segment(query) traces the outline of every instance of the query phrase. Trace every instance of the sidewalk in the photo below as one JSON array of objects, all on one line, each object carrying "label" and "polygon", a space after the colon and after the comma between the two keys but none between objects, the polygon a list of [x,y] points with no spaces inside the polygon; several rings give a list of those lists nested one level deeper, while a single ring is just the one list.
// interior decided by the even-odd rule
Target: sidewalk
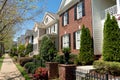
[{"label": "sidewalk", "polygon": [[8,54],[5,54],[5,58],[4,58],[3,62],[0,73],[0,80],[25,80],[19,71],[16,66],[13,62],[11,58],[10,58]]}]

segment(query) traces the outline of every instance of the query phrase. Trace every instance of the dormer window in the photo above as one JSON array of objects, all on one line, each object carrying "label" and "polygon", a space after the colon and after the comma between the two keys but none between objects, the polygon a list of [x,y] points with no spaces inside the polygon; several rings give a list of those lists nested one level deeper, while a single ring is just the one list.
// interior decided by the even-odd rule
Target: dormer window
[{"label": "dormer window", "polygon": [[62,25],[64,26],[68,24],[69,24],[69,16],[68,12],[65,12],[62,17]]},{"label": "dormer window", "polygon": [[48,21],[48,16],[45,20],[45,23],[49,22]]}]

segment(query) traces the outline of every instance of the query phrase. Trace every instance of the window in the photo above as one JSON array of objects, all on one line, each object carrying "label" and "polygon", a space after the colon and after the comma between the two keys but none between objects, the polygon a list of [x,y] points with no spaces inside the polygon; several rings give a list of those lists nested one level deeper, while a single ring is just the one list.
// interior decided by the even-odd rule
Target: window
[{"label": "window", "polygon": [[83,1],[79,3],[75,6],[74,11],[74,16],[75,20],[78,19],[83,18],[81,17],[85,15],[84,12],[84,1]]},{"label": "window", "polygon": [[80,49],[80,37],[81,33],[80,30],[75,32],[74,33],[74,48],[76,49]]},{"label": "window", "polygon": [[52,29],[48,28],[46,30],[46,34],[50,34],[51,30]]},{"label": "window", "polygon": [[55,33],[59,32],[58,31],[58,24],[56,22],[55,27]]},{"label": "window", "polygon": [[49,33],[49,29],[47,28],[46,30],[46,34],[48,34]]},{"label": "window", "polygon": [[52,33],[56,32],[54,30],[54,24],[51,28],[51,33]]},{"label": "window", "polygon": [[45,23],[49,22],[48,21],[48,16],[45,20]]},{"label": "window", "polygon": [[70,47],[70,36],[71,35],[67,34],[63,36],[62,37],[62,48],[69,47]]},{"label": "window", "polygon": [[57,23],[52,26],[51,27],[51,33],[56,33],[57,35],[57,31],[58,27],[57,29],[58,25]]},{"label": "window", "polygon": [[77,19],[83,18],[82,17],[82,2],[80,2],[77,6]]},{"label": "window", "polygon": [[50,27],[47,29],[49,30],[48,34],[50,34],[51,30],[50,31]]},{"label": "window", "polygon": [[68,24],[69,22],[69,16],[68,12],[65,12],[62,17],[62,25],[64,26]]}]

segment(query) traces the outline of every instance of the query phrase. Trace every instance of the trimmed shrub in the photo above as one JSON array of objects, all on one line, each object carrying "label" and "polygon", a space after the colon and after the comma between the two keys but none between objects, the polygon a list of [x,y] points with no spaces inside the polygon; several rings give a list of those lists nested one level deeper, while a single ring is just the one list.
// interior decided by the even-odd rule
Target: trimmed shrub
[{"label": "trimmed shrub", "polygon": [[62,51],[64,53],[65,63],[68,64],[70,56],[70,52],[71,52],[69,47],[65,47],[67,48],[63,48]]},{"label": "trimmed shrub", "polygon": [[69,56],[70,60],[69,58],[69,64],[74,64],[76,59],[78,55],[74,54],[70,54],[70,58]]},{"label": "trimmed shrub", "polygon": [[51,37],[46,36],[44,38],[43,36],[40,46],[40,54],[41,58],[45,61],[53,61],[57,53],[57,51],[55,47],[55,45],[50,38]]},{"label": "trimmed shrub", "polygon": [[104,24],[104,31],[103,46],[103,59],[106,61],[118,61],[119,63],[120,59],[120,46],[119,48],[120,44],[120,33],[118,24],[114,16],[111,18],[110,14],[107,14],[107,18]]},{"label": "trimmed shrub", "polygon": [[91,64],[92,64],[92,63],[94,60],[94,56],[93,43],[93,38],[91,37],[90,32],[88,28],[85,28],[84,24],[81,30],[81,38],[80,42],[81,40],[80,44],[81,42],[80,47],[79,60],[80,63],[82,63],[82,65]]},{"label": "trimmed shrub", "polygon": [[64,56],[65,55],[61,55],[57,54],[57,56],[55,58],[55,62],[57,62],[61,64],[64,64],[65,63]]},{"label": "trimmed shrub", "polygon": [[33,44],[31,44],[29,43],[26,48],[25,50],[25,54],[28,54],[33,51]]},{"label": "trimmed shrub", "polygon": [[120,63],[118,62],[111,62],[103,61],[97,60],[99,61],[95,61],[93,64],[93,65],[97,70],[96,71],[100,73],[105,73],[103,74],[108,73],[112,75],[120,76]]},{"label": "trimmed shrub", "polygon": [[25,65],[23,64],[26,64],[28,62],[32,62],[33,60],[33,58],[29,57],[21,57],[19,60],[20,65],[23,66]]}]

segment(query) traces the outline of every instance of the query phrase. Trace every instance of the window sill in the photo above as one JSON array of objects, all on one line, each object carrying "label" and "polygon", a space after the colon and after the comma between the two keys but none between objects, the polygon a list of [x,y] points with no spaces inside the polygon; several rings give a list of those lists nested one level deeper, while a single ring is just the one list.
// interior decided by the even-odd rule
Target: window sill
[{"label": "window sill", "polygon": [[63,27],[67,27],[68,24],[64,25],[63,26]]}]

